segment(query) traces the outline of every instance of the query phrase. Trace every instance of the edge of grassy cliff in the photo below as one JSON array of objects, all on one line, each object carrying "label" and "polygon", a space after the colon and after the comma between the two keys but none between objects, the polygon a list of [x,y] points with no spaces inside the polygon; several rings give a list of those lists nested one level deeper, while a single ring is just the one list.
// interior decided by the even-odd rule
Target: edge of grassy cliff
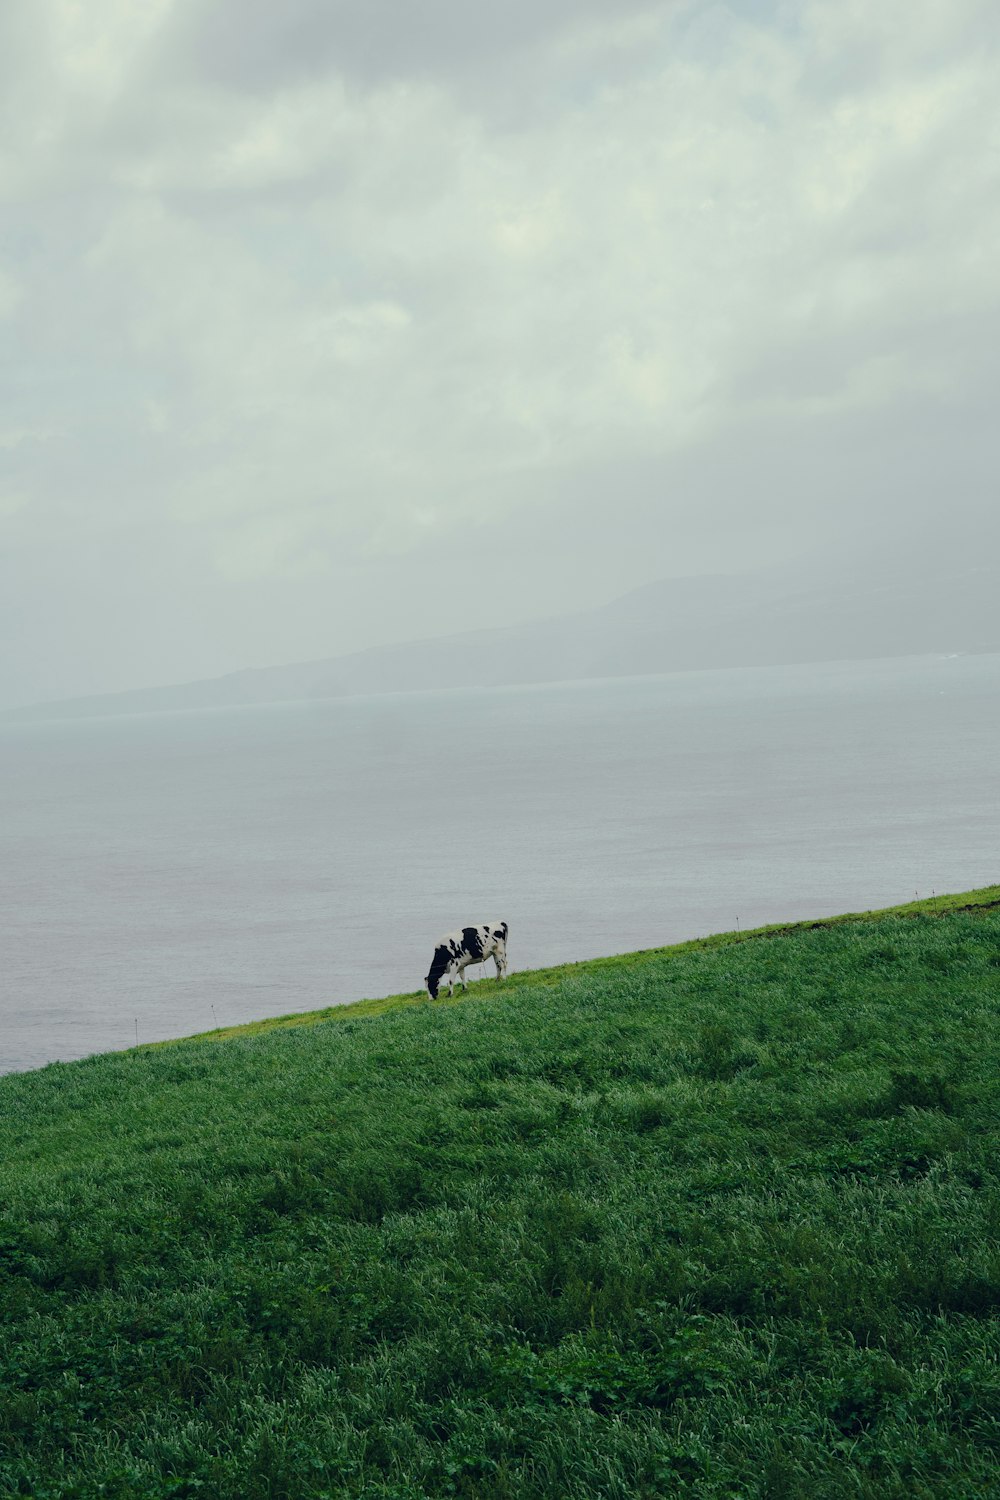
[{"label": "edge of grassy cliff", "polygon": [[[772,924],[751,929],[721,932],[651,949],[589,959],[541,969],[514,971],[505,982],[505,989],[516,989],[523,983],[556,985],[569,976],[594,973],[627,963],[631,959],[704,950],[856,922],[922,916],[940,916],[959,911],[985,911],[1000,908],[1000,883],[967,891],[937,895],[894,906],[785,923]],[[402,1008],[428,1003],[424,990],[418,990],[384,997],[337,1004],[310,1011],[296,1012],[211,1030],[189,1036],[144,1044],[137,1050],[146,1051],[192,1041],[221,1041],[285,1028],[308,1026],[333,1021],[373,1018]],[[462,991],[456,997],[441,997],[435,1005],[462,1003]]]}]

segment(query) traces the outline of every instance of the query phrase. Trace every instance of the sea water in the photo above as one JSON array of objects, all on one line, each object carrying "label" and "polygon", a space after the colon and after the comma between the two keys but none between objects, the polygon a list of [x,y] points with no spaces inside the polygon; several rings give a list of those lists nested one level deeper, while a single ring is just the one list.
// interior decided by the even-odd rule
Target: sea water
[{"label": "sea water", "polygon": [[691,673],[504,689],[446,691],[0,727],[0,1072],[265,1017],[421,987],[436,937],[450,928],[494,917],[508,921],[511,970],[660,945],[714,931],[868,908],[1000,881],[1000,654]]}]

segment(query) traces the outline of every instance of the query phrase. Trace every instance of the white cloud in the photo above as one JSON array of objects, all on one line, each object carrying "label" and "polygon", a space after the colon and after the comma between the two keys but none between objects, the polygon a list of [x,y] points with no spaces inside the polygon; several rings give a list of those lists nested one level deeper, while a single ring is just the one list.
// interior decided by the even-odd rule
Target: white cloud
[{"label": "white cloud", "polygon": [[[573,541],[580,603],[613,568],[627,569],[620,485],[601,499],[591,475],[676,470],[759,424],[785,423],[789,449],[855,417],[896,434],[914,403],[958,404],[979,386],[995,342],[1000,213],[995,105],[1000,40],[993,10],[972,0],[813,1],[803,7],[636,3],[609,19],[605,6],[517,5],[474,29],[450,0],[427,7],[423,32],[377,7],[309,1],[233,8],[216,0],[39,0],[7,24],[11,101],[0,145],[0,190],[21,226],[0,273],[0,311],[15,342],[19,376],[8,403],[11,429],[50,431],[47,442],[4,447],[11,493],[32,493],[20,527],[102,536],[109,573],[129,565],[113,539],[155,525],[198,549],[222,595],[239,580],[317,590],[303,630],[316,632],[325,581],[349,567],[430,555],[454,527],[491,528],[545,506],[561,517],[568,491],[582,496]],[[697,564],[728,514],[735,556],[801,513],[801,540],[822,530],[795,482],[777,480],[751,514],[721,492],[707,504],[703,536],[684,494],[643,515],[646,577]],[[416,598],[427,611],[416,634],[453,623],[422,591],[416,566],[409,597],[386,584],[384,631],[406,633]],[[546,598],[470,591],[471,624],[547,609]],[[343,645],[333,613],[328,637],[285,647],[312,656]],[[163,550],[163,590],[179,588],[169,547]],[[257,622],[246,618],[247,660],[254,660]],[[379,618],[366,573],[367,629]],[[908,503],[889,487],[884,505]]]},{"label": "white cloud", "polygon": [[22,493],[0,493],[0,520],[10,517],[26,507],[29,502],[29,497]]},{"label": "white cloud", "polygon": [[0,266],[0,319],[9,318],[17,308],[22,298],[22,291],[18,281]]}]

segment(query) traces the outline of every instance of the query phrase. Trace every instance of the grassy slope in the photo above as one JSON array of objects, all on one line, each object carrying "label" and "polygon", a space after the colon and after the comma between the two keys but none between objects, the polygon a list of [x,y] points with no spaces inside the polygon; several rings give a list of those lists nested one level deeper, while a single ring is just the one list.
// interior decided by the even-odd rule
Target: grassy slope
[{"label": "grassy slope", "polygon": [[116,1054],[0,1080],[0,1493],[53,1497],[212,1496],[214,1500],[465,1497],[959,1497],[994,1494],[1000,1449],[1000,912],[998,890],[771,934],[772,941],[714,940],[523,976],[441,1007],[401,999],[374,1025],[360,1006],[333,1013],[336,1022]]},{"label": "grassy slope", "polygon": [[[957,911],[981,911],[1000,906],[1000,884],[967,892],[946,894],[875,911],[841,914],[821,919],[771,925],[745,931],[718,933],[661,948],[552,967],[544,970],[514,972],[509,982],[516,988],[559,985],[568,978],[600,973],[620,967],[624,963],[666,955],[677,955],[765,938],[770,938],[858,921],[945,914]],[[223,1040],[295,1026],[379,1016],[402,1007],[425,1003],[427,996],[423,990],[327,1007],[314,1011],[293,1013],[228,1027],[218,1028],[198,1034],[199,1041]],[[458,995],[452,1000],[442,994],[438,1003],[455,1003],[463,997]],[[170,1046],[177,1044],[172,1040],[151,1045]]]}]

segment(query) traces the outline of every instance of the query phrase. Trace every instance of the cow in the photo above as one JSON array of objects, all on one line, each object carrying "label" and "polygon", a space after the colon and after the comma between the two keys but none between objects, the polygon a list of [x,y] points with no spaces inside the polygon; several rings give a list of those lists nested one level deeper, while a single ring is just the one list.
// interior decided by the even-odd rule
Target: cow
[{"label": "cow", "polygon": [[483,962],[488,956],[493,955],[498,982],[507,974],[506,942],[508,933],[507,922],[490,922],[475,926],[468,926],[444,935],[435,947],[430,968],[425,980],[428,996],[433,1000],[437,998],[442,983],[447,983],[451,997],[456,977],[461,981],[463,991],[467,988],[464,971],[468,965]]}]

